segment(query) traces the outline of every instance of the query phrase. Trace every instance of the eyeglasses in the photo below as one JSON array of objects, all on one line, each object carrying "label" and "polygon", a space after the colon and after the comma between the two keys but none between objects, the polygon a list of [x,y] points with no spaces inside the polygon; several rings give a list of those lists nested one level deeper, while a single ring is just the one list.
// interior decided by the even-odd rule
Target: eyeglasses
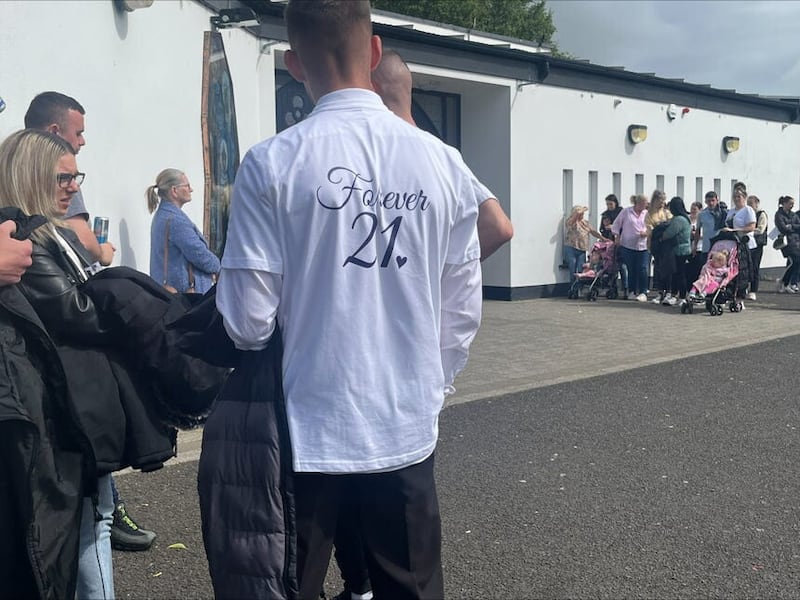
[{"label": "eyeglasses", "polygon": [[63,189],[68,188],[73,180],[80,186],[83,182],[85,178],[85,173],[78,172],[73,174],[69,173],[58,173],[56,176],[57,182],[59,187]]},{"label": "eyeglasses", "polygon": [[190,185],[189,183],[185,183],[183,184],[178,184],[171,187],[177,188],[182,187],[190,187]]}]

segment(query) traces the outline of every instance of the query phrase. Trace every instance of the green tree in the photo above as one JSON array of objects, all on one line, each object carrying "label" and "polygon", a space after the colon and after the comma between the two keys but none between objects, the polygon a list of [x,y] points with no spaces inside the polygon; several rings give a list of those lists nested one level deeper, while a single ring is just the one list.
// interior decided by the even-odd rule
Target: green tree
[{"label": "green tree", "polygon": [[554,48],[553,35],[556,31],[551,12],[546,5],[546,0],[372,0],[374,8],[429,20],[536,42],[541,45],[547,45]]}]

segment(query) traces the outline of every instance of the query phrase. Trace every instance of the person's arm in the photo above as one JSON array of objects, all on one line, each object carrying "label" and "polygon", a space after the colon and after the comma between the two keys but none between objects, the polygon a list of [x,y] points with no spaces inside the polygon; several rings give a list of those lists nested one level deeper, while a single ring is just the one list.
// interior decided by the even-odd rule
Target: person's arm
[{"label": "person's arm", "polygon": [[17,240],[11,237],[16,230],[16,223],[11,220],[0,223],[0,286],[11,285],[18,283],[26,269],[32,265],[31,255],[33,246],[31,240]]},{"label": "person's arm", "polygon": [[100,244],[95,236],[93,231],[89,228],[87,220],[81,215],[66,219],[66,223],[77,235],[80,241],[94,260],[99,261],[101,265],[108,266],[112,263],[116,249],[110,242]]},{"label": "person's arm", "polygon": [[[266,346],[274,331],[276,317],[282,286],[282,276],[272,273],[242,269],[223,269],[218,282],[216,296],[216,305],[223,318],[223,326],[238,350],[261,350]],[[245,297],[249,298],[248,303],[240,300]]]},{"label": "person's arm", "polygon": [[217,304],[226,330],[238,349],[257,350],[265,347],[273,332],[282,289],[283,264],[278,219],[273,198],[266,192],[269,188],[267,168],[249,151],[238,168],[231,201],[231,209],[225,250],[217,288]]},{"label": "person's arm", "polygon": [[479,241],[481,250],[481,261],[485,260],[513,237],[513,225],[495,198],[488,198],[480,204],[477,224]]},{"label": "person's arm", "polygon": [[175,218],[171,221],[170,238],[170,243],[177,247],[189,263],[202,272],[213,274],[219,273],[220,263],[219,259],[209,248],[187,216],[182,213],[180,218]]}]

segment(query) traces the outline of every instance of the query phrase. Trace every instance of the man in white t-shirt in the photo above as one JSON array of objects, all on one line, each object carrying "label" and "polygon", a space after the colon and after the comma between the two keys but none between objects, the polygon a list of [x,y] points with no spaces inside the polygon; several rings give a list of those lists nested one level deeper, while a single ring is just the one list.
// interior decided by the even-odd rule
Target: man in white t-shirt
[{"label": "man in white t-shirt", "polygon": [[229,336],[241,350],[262,350],[279,322],[284,342],[283,378],[294,466],[300,598],[316,598],[325,579],[340,502],[355,489],[359,501],[361,528],[369,552],[370,576],[377,597],[442,598],[440,519],[433,470],[439,412],[456,376],[466,364],[469,346],[479,327],[481,304],[480,253],[476,225],[480,200],[472,183],[474,176],[458,155],[436,139],[395,117],[372,90],[370,72],[381,58],[381,40],[372,34],[369,0],[290,0],[285,11],[290,48],[283,57],[291,74],[304,85],[317,106],[308,118],[249,150],[238,169],[232,201],[230,222],[216,301]]}]

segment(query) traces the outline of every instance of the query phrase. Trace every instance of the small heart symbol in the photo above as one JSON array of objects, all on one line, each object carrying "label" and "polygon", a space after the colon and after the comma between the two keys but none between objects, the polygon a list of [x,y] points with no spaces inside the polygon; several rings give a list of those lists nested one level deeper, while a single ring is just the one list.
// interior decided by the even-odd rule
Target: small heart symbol
[{"label": "small heart symbol", "polygon": [[400,268],[405,265],[407,261],[407,257],[403,257],[397,256],[396,259],[396,263],[397,261],[398,268]]}]

